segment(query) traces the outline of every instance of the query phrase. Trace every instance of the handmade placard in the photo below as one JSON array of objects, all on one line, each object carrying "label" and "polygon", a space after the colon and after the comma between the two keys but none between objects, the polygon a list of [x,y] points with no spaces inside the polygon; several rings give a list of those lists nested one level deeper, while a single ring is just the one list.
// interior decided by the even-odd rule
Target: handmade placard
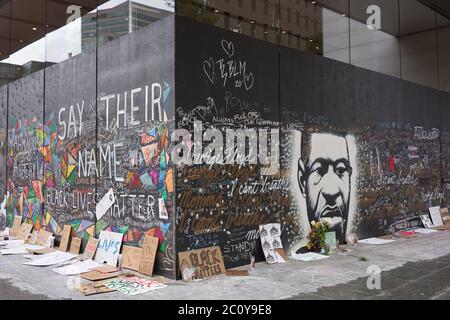
[{"label": "handmade placard", "polygon": [[41,229],[38,234],[37,239],[36,245],[46,246],[47,244],[47,242],[50,236],[52,236],[52,233],[44,230],[45,229]]},{"label": "handmade placard", "polygon": [[17,237],[22,240],[27,241],[30,235],[33,228],[33,225],[25,223],[21,225],[17,234]]},{"label": "handmade placard", "polygon": [[138,272],[142,257],[143,249],[141,248],[130,246],[123,246],[122,253],[122,267],[128,269],[136,271]]},{"label": "handmade placard", "polygon": [[93,238],[95,237],[90,237],[84,251],[84,260],[88,260],[93,259],[96,252],[99,241],[100,240]]},{"label": "handmade placard", "polygon": [[69,225],[64,225],[61,235],[61,239],[59,247],[59,250],[66,252],[69,248],[69,244],[71,233],[72,227]]},{"label": "handmade placard", "polygon": [[439,227],[443,225],[443,223],[440,211],[440,207],[438,206],[436,207],[430,207],[429,210],[432,222],[433,222],[434,227]]},{"label": "handmade placard", "polygon": [[103,216],[111,207],[114,204],[115,200],[114,190],[110,189],[104,196],[96,206],[96,216],[97,220],[100,220]]},{"label": "handmade placard", "polygon": [[111,266],[117,266],[117,264],[120,252],[121,244],[122,244],[123,234],[119,233],[112,232],[106,231],[101,231],[99,238],[99,245],[98,245],[94,260],[102,264],[105,263]]},{"label": "handmade placard", "polygon": [[421,215],[421,220],[425,228],[433,228],[433,223],[432,223],[428,214],[424,214],[426,215]]},{"label": "handmade placard", "polygon": [[72,238],[69,252],[78,255],[80,253],[81,243],[81,238],[73,237],[75,238]]},{"label": "handmade placard", "polygon": [[20,216],[14,216],[13,226],[11,227],[10,231],[10,235],[13,237],[17,237],[18,233],[22,223],[22,217]]},{"label": "handmade placard", "polygon": [[450,223],[450,217],[448,208],[441,208],[440,211],[441,217],[444,224],[445,225],[449,225]]},{"label": "handmade placard", "polygon": [[183,280],[187,281],[206,278],[224,274],[226,271],[223,260],[221,250],[219,246],[206,248],[197,250],[181,252],[178,253],[179,261],[179,267],[182,274]]},{"label": "handmade placard", "polygon": [[158,247],[159,239],[155,237],[145,236],[144,241],[142,249],[142,255],[138,270],[139,272],[147,275],[152,276],[154,267],[154,264]]}]

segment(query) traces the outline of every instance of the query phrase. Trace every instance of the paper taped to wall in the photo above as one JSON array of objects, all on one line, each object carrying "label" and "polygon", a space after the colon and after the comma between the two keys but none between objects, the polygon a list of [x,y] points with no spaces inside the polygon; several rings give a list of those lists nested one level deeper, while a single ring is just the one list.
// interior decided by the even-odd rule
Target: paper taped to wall
[{"label": "paper taped to wall", "polygon": [[115,202],[115,199],[114,190],[111,188],[104,196],[96,206],[96,216],[97,220],[100,220],[109,209]]}]

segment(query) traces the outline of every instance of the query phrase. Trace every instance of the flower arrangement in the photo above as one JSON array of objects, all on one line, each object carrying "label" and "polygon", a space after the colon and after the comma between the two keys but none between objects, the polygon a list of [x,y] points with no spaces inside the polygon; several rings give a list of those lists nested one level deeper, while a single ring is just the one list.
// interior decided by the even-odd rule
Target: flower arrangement
[{"label": "flower arrangement", "polygon": [[318,222],[312,221],[311,224],[312,229],[309,234],[308,236],[308,240],[309,240],[306,246],[308,249],[316,252],[320,252],[322,248],[325,248],[325,234],[329,231],[330,225],[330,224],[326,219],[322,219]]}]

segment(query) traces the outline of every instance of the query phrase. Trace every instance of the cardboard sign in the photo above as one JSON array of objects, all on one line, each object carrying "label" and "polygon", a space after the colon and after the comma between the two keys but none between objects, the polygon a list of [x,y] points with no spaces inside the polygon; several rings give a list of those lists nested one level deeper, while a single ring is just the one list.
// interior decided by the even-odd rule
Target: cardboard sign
[{"label": "cardboard sign", "polygon": [[85,285],[81,285],[78,290],[86,296],[94,295],[95,294],[106,293],[115,291],[115,289],[112,289],[107,287],[102,284],[104,283],[93,283],[95,284]]},{"label": "cardboard sign", "polygon": [[220,247],[216,246],[203,249],[183,252],[178,252],[179,262],[179,267],[183,277],[183,280],[188,281],[196,279],[201,279],[215,276],[226,273],[226,271],[223,260]]},{"label": "cardboard sign", "polygon": [[249,276],[249,274],[248,270],[226,270],[226,276]]},{"label": "cardboard sign", "polygon": [[79,276],[82,278],[86,280],[95,281],[108,279],[116,277],[120,275],[121,274],[120,272],[110,273],[104,273],[97,271],[92,271],[84,273],[83,273]]},{"label": "cardboard sign", "polygon": [[33,230],[31,234],[28,239],[27,243],[31,244],[35,244],[37,243],[39,231]]},{"label": "cardboard sign", "polygon": [[111,207],[114,204],[115,200],[114,190],[110,189],[104,196],[96,206],[96,216],[97,220],[100,220],[103,216]]},{"label": "cardboard sign", "polygon": [[450,216],[448,208],[441,208],[440,211],[441,217],[444,224],[445,225],[446,225],[450,224]]},{"label": "cardboard sign", "polygon": [[136,271],[139,271],[139,268],[142,257],[143,251],[143,249],[141,248],[130,246],[123,246],[122,257],[122,267],[128,269]]},{"label": "cardboard sign", "polygon": [[52,233],[46,231],[42,229],[41,228],[38,235],[36,244],[39,245],[46,246],[47,244],[47,242],[50,236],[52,236]]},{"label": "cardboard sign", "polygon": [[81,243],[81,238],[73,237],[75,238],[72,238],[69,252],[78,255],[80,253]]},{"label": "cardboard sign", "polygon": [[10,235],[13,237],[17,237],[19,229],[20,229],[22,222],[22,217],[20,216],[15,216],[14,218],[13,225],[10,230]]},{"label": "cardboard sign", "polygon": [[22,224],[18,232],[17,237],[22,240],[27,241],[30,235],[33,228],[33,225],[25,223],[23,224]]},{"label": "cardboard sign", "polygon": [[97,248],[99,241],[100,240],[93,238],[95,237],[90,237],[87,244],[85,248],[84,255],[84,260],[90,260],[94,258]]},{"label": "cardboard sign", "polygon": [[69,225],[64,225],[61,235],[61,242],[60,240],[59,250],[66,252],[68,250],[72,227]]},{"label": "cardboard sign", "polygon": [[436,207],[430,207],[429,210],[430,214],[433,224],[435,227],[439,227],[443,225],[443,223],[440,211],[440,207],[438,206]]},{"label": "cardboard sign", "polygon": [[117,264],[120,252],[121,244],[122,244],[123,234],[119,233],[112,232],[106,231],[101,231],[99,239],[99,245],[98,245],[94,260],[102,264],[106,263],[111,266],[115,267]]},{"label": "cardboard sign", "polygon": [[151,276],[152,276],[154,267],[154,264],[158,247],[159,239],[155,237],[151,237],[147,236],[144,239],[144,241],[142,249],[142,257],[139,265],[138,272]]}]

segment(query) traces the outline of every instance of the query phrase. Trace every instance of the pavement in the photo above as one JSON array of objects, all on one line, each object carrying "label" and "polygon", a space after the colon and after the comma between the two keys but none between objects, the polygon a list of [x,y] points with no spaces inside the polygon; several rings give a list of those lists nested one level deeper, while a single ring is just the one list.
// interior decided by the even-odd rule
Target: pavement
[{"label": "pavement", "polygon": [[8,256],[0,256],[0,299],[26,299],[41,300],[45,299],[114,300],[136,299],[143,300],[282,300],[373,299],[450,299],[450,231],[442,231],[431,234],[421,235],[407,239],[397,239],[391,243],[383,245],[369,245],[359,244],[355,247],[349,247],[350,253],[335,253],[328,259],[310,262],[292,261],[283,264],[269,265],[263,262],[256,265],[256,270],[247,277],[221,276],[188,283],[163,279],[169,285],[165,288],[131,297],[118,292],[105,293],[86,297],[74,288],[79,281],[79,277],[69,277],[56,274],[51,267],[34,267],[21,264],[27,260],[22,255]]}]

